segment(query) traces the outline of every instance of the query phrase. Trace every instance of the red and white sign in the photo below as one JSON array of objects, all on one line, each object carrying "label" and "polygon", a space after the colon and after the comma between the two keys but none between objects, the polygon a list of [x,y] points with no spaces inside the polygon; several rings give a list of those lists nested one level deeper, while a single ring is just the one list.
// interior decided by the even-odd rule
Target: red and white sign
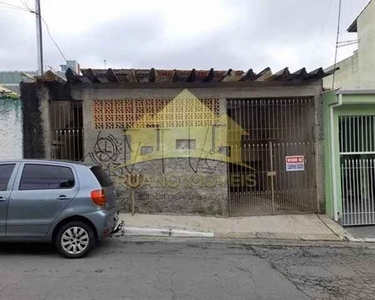
[{"label": "red and white sign", "polygon": [[286,156],[285,159],[286,167],[286,171],[304,171],[305,169],[305,159],[303,155],[295,155],[293,156]]}]

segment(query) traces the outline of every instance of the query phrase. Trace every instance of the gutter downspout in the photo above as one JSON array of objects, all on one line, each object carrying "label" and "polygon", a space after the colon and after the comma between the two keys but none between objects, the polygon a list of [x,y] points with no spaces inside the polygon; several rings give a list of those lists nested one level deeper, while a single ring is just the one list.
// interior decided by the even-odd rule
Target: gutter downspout
[{"label": "gutter downspout", "polygon": [[333,163],[335,160],[336,151],[335,147],[334,124],[334,108],[342,106],[343,103],[342,98],[342,94],[338,94],[338,102],[333,103],[329,105],[330,107],[330,121],[331,141],[331,166],[333,186],[333,201],[334,219],[337,223],[338,219],[338,211],[337,206],[338,208],[337,201],[338,201],[337,196],[337,179],[336,181],[337,172],[335,163]]}]

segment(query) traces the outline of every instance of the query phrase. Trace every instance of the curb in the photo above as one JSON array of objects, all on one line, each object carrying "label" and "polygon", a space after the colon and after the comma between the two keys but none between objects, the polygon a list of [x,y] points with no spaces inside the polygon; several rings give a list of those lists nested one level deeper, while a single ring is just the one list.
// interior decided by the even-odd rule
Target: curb
[{"label": "curb", "polygon": [[[256,240],[260,239],[283,240],[317,241],[325,241],[338,242],[344,240],[334,235],[332,238],[332,235],[304,235],[288,234],[268,232],[261,232],[239,233],[234,232],[220,233],[193,231],[168,228],[149,228],[129,227],[125,227],[121,231],[111,236],[116,237],[167,237],[194,238],[237,239]],[[346,240],[352,241],[350,238]],[[361,241],[365,243],[365,240]]]},{"label": "curb", "polygon": [[181,237],[204,238],[213,238],[215,237],[214,233],[210,232],[202,232],[196,231],[180,230],[168,228],[146,228],[130,227],[126,227],[119,232],[113,235],[114,237],[131,236],[146,236],[169,237]]},{"label": "curb", "polygon": [[355,238],[340,225],[331,219],[324,215],[322,215],[316,214],[317,218],[334,234],[343,241],[354,241]]},{"label": "curb", "polygon": [[371,243],[375,243],[375,238],[356,238],[352,236],[350,237],[348,237],[348,241],[353,242],[360,242]]},{"label": "curb", "polygon": [[341,226],[331,219],[327,218],[327,216],[323,215],[317,215],[317,216],[330,230],[344,241],[350,242],[363,243],[375,243],[375,238],[357,238],[355,237]]}]

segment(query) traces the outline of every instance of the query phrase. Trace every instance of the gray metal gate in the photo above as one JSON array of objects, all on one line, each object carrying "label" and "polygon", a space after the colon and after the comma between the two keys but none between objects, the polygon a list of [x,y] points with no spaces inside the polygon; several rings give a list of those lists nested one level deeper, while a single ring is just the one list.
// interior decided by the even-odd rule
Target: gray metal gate
[{"label": "gray metal gate", "polygon": [[[250,215],[258,215],[296,213],[313,213],[317,211],[314,153],[314,101],[312,97],[300,98],[261,99],[243,100],[228,100],[227,107],[229,117],[239,125],[241,130],[237,127],[229,128],[228,137],[228,144],[233,145],[231,155],[239,157],[242,164],[228,164],[229,178],[229,208],[231,216]],[[297,160],[295,164],[286,163],[290,161]],[[236,143],[239,139],[240,144]]]},{"label": "gray metal gate", "polygon": [[61,159],[77,161],[81,161],[83,158],[83,129],[82,106],[82,101],[50,101],[50,117],[51,139],[51,158],[56,159]]},{"label": "gray metal gate", "polygon": [[375,127],[375,116],[339,116],[339,139],[341,179],[342,215],[342,225],[366,225],[375,224],[375,186],[374,182],[375,178],[375,141],[374,137]]}]

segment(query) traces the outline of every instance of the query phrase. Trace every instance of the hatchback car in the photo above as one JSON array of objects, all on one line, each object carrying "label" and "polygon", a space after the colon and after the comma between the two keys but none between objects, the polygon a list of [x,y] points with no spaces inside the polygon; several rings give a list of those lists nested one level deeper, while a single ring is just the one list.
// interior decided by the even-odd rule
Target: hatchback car
[{"label": "hatchback car", "polygon": [[97,240],[102,239],[111,234],[118,224],[118,214],[114,188],[109,177],[100,166],[91,166],[70,162],[39,160],[13,160],[11,161],[0,161],[0,241],[49,241],[54,243],[61,254],[69,258],[77,258],[86,256],[95,245]]}]

